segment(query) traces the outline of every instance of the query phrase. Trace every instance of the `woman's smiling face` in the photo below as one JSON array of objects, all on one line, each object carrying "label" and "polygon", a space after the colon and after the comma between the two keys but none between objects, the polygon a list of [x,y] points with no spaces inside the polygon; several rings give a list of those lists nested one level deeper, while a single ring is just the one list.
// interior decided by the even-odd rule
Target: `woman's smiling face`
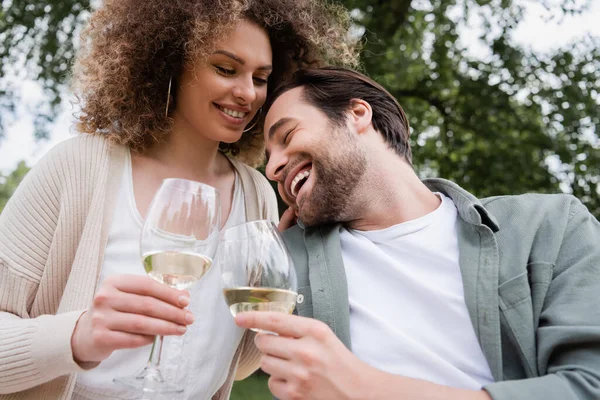
[{"label": "woman's smiling face", "polygon": [[252,120],[267,98],[267,81],[272,69],[272,52],[270,42],[266,32],[254,23],[243,20],[237,24],[236,28],[217,45],[215,51],[207,58],[191,68],[186,68],[180,77],[175,110],[172,115],[174,119],[183,119],[194,132],[199,132],[208,139],[218,142],[232,143],[239,140],[244,130]]}]

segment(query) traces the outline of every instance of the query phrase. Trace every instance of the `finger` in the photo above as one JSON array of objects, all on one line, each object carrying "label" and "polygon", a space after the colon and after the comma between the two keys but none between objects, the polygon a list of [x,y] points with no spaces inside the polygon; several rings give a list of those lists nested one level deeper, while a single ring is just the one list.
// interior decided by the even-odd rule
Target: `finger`
[{"label": "finger", "polygon": [[124,332],[114,331],[108,331],[105,337],[102,338],[102,345],[112,349],[130,349],[142,347],[153,343],[155,337],[147,335],[141,335]]},{"label": "finger", "polygon": [[293,349],[298,346],[297,339],[269,334],[257,334],[255,338],[255,345],[263,354],[286,360],[291,360],[293,357]]},{"label": "finger", "polygon": [[273,377],[270,377],[268,381],[268,387],[271,392],[273,396],[281,400],[285,400],[288,398],[287,381]]},{"label": "finger", "polygon": [[278,230],[281,232],[291,227],[297,223],[297,217],[296,212],[292,207],[288,207],[281,216],[280,221],[278,226]]},{"label": "finger", "polygon": [[269,374],[273,378],[282,380],[286,381],[290,380],[294,378],[294,370],[295,366],[289,361],[267,355],[263,355],[261,358],[260,367],[265,373]]},{"label": "finger", "polygon": [[172,305],[156,298],[148,296],[144,296],[122,292],[118,292],[109,299],[109,304],[114,310],[126,313],[137,314],[169,321],[179,325],[188,325],[194,322],[194,316],[190,311]]},{"label": "finger", "polygon": [[150,296],[166,302],[178,307],[186,307],[189,303],[189,292],[172,288],[167,285],[158,282],[148,276],[128,275],[119,275],[110,277],[104,282],[113,286],[120,291],[145,296]]},{"label": "finger", "polygon": [[160,335],[164,336],[171,335],[181,335],[185,333],[187,329],[185,326],[176,324],[165,320],[135,314],[116,312],[111,314],[107,318],[103,314],[97,313],[92,317],[92,324],[105,325],[109,330],[124,332],[134,334],[155,336]]},{"label": "finger", "polygon": [[305,336],[310,336],[314,334],[320,334],[323,329],[322,325],[326,327],[322,322],[312,319],[284,313],[280,312],[244,312],[236,315],[235,320],[237,325],[244,328],[253,328],[277,333],[281,336],[296,338],[301,338]]}]

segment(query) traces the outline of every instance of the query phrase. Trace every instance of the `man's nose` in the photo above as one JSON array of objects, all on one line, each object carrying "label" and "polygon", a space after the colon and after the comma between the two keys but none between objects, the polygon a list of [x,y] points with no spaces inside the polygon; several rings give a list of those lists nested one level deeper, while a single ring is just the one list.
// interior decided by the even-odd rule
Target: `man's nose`
[{"label": "man's nose", "polygon": [[287,158],[283,154],[279,153],[271,153],[270,157],[265,169],[266,175],[268,179],[275,181],[279,181],[283,179],[283,172],[284,168],[287,163]]}]

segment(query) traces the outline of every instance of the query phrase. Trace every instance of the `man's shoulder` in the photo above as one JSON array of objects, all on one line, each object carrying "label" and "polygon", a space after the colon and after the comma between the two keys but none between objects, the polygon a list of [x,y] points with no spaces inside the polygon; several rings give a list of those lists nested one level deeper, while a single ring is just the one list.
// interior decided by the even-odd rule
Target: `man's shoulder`
[{"label": "man's shoulder", "polygon": [[455,183],[444,179],[435,178],[422,181],[433,191],[440,191],[450,197],[464,217],[468,219],[472,208],[483,206],[488,213],[501,223],[503,219],[516,216],[525,217],[533,215],[549,217],[556,217],[563,216],[570,217],[581,211],[586,210],[585,206],[574,196],[567,194],[552,194],[530,193],[515,195],[505,195],[482,198],[478,198]]},{"label": "man's shoulder", "polygon": [[554,264],[563,246],[565,235],[577,225],[579,219],[593,219],[586,208],[576,197],[566,194],[522,194],[524,195],[503,196],[481,199],[481,203],[490,214],[498,221],[499,229],[495,236],[500,250],[507,265],[514,264],[509,269],[515,266],[538,261]]},{"label": "man's shoulder", "polygon": [[586,208],[576,197],[569,194],[552,194],[526,193],[528,194],[495,196],[480,199],[482,205],[500,221],[510,216],[513,218],[518,217],[525,217],[534,215],[543,216],[550,218],[561,218],[565,217],[569,218],[573,214]]}]

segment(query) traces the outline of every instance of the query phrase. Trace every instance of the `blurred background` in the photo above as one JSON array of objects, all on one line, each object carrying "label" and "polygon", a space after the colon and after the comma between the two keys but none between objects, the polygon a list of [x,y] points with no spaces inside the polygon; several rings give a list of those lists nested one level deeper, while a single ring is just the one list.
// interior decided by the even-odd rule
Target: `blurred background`
[{"label": "blurred background", "polygon": [[[570,193],[578,197],[596,217],[600,217],[600,142],[598,138],[600,123],[600,0],[346,0],[340,2],[353,11],[354,25],[352,34],[360,36],[363,44],[362,71],[385,85],[397,98],[409,117],[412,129],[413,163],[422,178],[437,176],[450,179],[480,197],[528,192]],[[0,211],[29,168],[53,145],[76,134],[72,129],[73,99],[68,87],[70,68],[78,42],[78,34],[90,13],[101,2],[89,0],[1,0],[0,13]],[[233,399],[267,399],[266,377],[259,373],[234,387]]]}]

